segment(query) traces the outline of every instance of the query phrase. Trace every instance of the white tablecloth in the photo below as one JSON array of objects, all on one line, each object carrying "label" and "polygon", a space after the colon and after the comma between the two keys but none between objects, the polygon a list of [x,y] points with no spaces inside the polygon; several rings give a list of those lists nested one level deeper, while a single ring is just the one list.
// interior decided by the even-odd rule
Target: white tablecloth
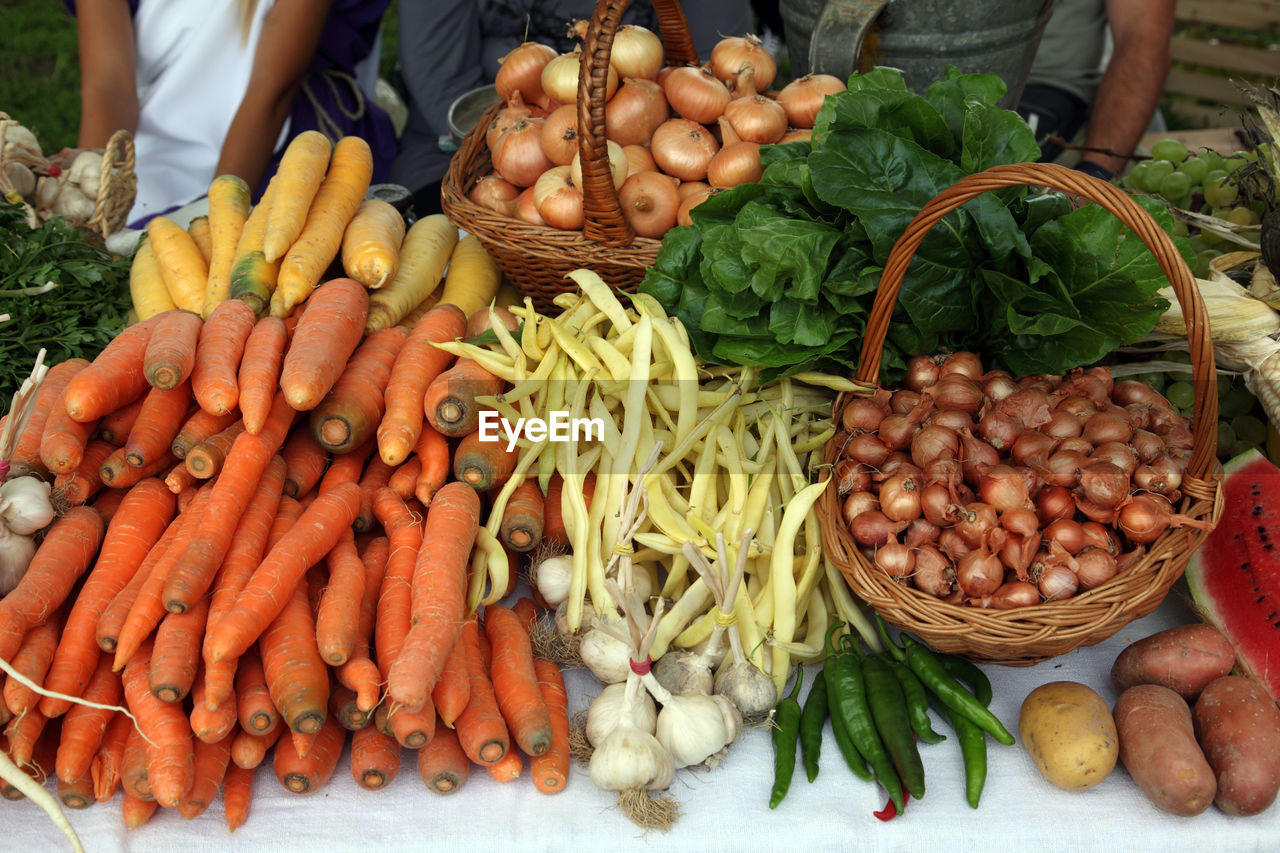
[{"label": "white tablecloth", "polygon": [[[1153,808],[1120,766],[1102,784],[1082,792],[1061,791],[1042,779],[1022,746],[1003,747],[990,741],[988,778],[978,811],[965,803],[961,760],[954,738],[921,748],[929,787],[925,799],[909,802],[905,814],[885,824],[871,815],[884,805],[881,789],[852,777],[826,733],[818,782],[809,784],[799,766],[789,794],[777,810],[768,810],[773,754],[765,729],[748,730],[716,770],[679,771],[671,790],[680,802],[683,814],[670,832],[641,831],[616,809],[613,797],[595,788],[582,768],[574,767],[567,790],[551,797],[537,792],[527,778],[501,785],[477,768],[461,791],[445,798],[424,788],[409,753],[395,782],[380,792],[365,791],[352,782],[345,759],[327,787],[308,795],[292,795],[278,784],[269,766],[259,768],[249,819],[235,834],[226,832],[220,800],[193,822],[162,809],[140,830],[125,831],[120,815],[120,798],[68,815],[90,853],[118,851],[252,851],[256,853],[331,851],[536,851],[783,851],[813,850],[902,851],[1101,851],[1231,851],[1280,851],[1280,804],[1252,818],[1231,817],[1213,808],[1194,818],[1175,817]],[[1054,679],[1088,683],[1112,705],[1117,695],[1109,680],[1110,663],[1124,646],[1163,628],[1194,621],[1176,588],[1160,609],[1097,646],[1080,649],[1029,668],[986,666],[996,692],[992,709],[1015,734],[1020,703],[1034,687]],[[0,848],[17,851],[66,850],[65,840],[36,806],[25,801],[0,803]],[[584,707],[593,690],[580,672],[569,674],[571,710]]]}]

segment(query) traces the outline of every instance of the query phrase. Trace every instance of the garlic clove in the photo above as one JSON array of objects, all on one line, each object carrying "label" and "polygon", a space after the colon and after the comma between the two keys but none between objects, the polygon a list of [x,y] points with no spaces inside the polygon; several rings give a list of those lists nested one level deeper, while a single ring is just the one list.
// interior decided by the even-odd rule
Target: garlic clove
[{"label": "garlic clove", "polygon": [[707,695],[687,695],[674,695],[658,714],[656,736],[658,740],[669,752],[677,769],[702,763],[725,747],[731,741],[719,703]]},{"label": "garlic clove", "polygon": [[581,635],[578,647],[579,655],[586,666],[602,683],[608,684],[625,681],[631,672],[630,661],[631,650],[628,645],[610,634],[598,628],[591,628]]},{"label": "garlic clove", "polygon": [[50,484],[34,476],[8,477],[0,487],[0,517],[11,532],[22,535],[31,535],[49,525],[53,520],[56,514],[50,498],[51,490]]}]

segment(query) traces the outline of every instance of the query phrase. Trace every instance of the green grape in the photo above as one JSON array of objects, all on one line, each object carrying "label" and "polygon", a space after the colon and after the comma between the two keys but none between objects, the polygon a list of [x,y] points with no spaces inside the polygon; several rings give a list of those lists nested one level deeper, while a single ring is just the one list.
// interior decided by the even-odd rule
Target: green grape
[{"label": "green grape", "polygon": [[1219,246],[1225,242],[1224,238],[1208,230],[1201,230],[1200,235],[1205,245],[1211,248]]},{"label": "green grape", "polygon": [[1172,236],[1179,237],[1187,237],[1189,232],[1186,222],[1180,219],[1178,219],[1173,222],[1169,232]]},{"label": "green grape", "polygon": [[1140,191],[1146,191],[1148,183],[1148,178],[1149,168],[1148,161],[1142,161],[1137,164],[1124,175],[1123,182],[1124,186],[1130,189]]},{"label": "green grape", "polygon": [[1166,351],[1162,354],[1163,360],[1179,364],[1187,365],[1191,365],[1191,356],[1188,349],[1171,349]]},{"label": "green grape", "polygon": [[1208,171],[1208,166],[1206,161],[1195,156],[1191,156],[1180,164],[1177,168],[1177,171],[1187,176],[1191,181],[1193,185],[1200,185],[1203,181]]},{"label": "green grape", "polygon": [[1214,258],[1218,257],[1221,253],[1214,249],[1205,249],[1197,253],[1195,265],[1193,271],[1194,275],[1199,278],[1207,278],[1212,270],[1210,265]]},{"label": "green grape", "polygon": [[1198,254],[1200,252],[1208,248],[1208,245],[1204,238],[1203,232],[1199,232],[1188,237],[1188,242],[1191,249]]},{"label": "green grape", "polygon": [[1192,181],[1185,173],[1174,172],[1161,179],[1157,191],[1169,201],[1179,200],[1190,194]]},{"label": "green grape", "polygon": [[1211,168],[1204,177],[1202,183],[1207,183],[1211,181],[1227,177],[1227,171],[1223,168],[1219,167],[1217,168]]},{"label": "green grape", "polygon": [[1260,445],[1256,443],[1237,440],[1232,446],[1225,458],[1232,459],[1252,450],[1257,450]]},{"label": "green grape", "polygon": [[1167,375],[1162,372],[1145,373],[1135,374],[1128,378],[1148,384],[1153,390],[1160,392],[1165,387],[1167,380]]},{"label": "green grape", "polygon": [[1164,397],[1179,411],[1185,413],[1191,409],[1194,404],[1195,390],[1191,382],[1184,380],[1179,380],[1169,384],[1164,391]]},{"label": "green grape", "polygon": [[1227,212],[1226,219],[1234,224],[1242,226],[1250,226],[1258,224],[1259,219],[1252,209],[1243,206],[1233,208]]},{"label": "green grape", "polygon": [[1255,445],[1260,445],[1266,441],[1267,425],[1263,420],[1252,414],[1243,414],[1232,419],[1230,423],[1238,441],[1248,442]]},{"label": "green grape", "polygon": [[1238,188],[1232,184],[1225,177],[1206,181],[1203,190],[1203,194],[1206,201],[1215,207],[1228,207],[1234,202],[1238,194]]},{"label": "green grape", "polygon": [[1223,174],[1225,174],[1223,157],[1216,151],[1209,149],[1205,149],[1197,154],[1197,158],[1205,163],[1210,173],[1216,170],[1223,170]]},{"label": "green grape", "polygon": [[1234,431],[1229,422],[1225,421],[1219,421],[1217,432],[1217,440],[1216,455],[1222,459],[1229,458],[1230,452],[1236,441],[1236,437]]},{"label": "green grape", "polygon": [[1148,167],[1146,171],[1146,184],[1144,188],[1150,192],[1154,192],[1158,191],[1161,180],[1174,173],[1174,166],[1171,162],[1163,160],[1153,160],[1147,161]]},{"label": "green grape", "polygon": [[1182,143],[1172,139],[1162,139],[1152,144],[1152,159],[1168,161],[1172,163],[1179,163],[1187,157],[1188,153],[1187,148]]},{"label": "green grape", "polygon": [[1228,385],[1219,387],[1226,389],[1219,392],[1219,415],[1225,419],[1230,419],[1244,415],[1253,410],[1256,404],[1256,398],[1242,382],[1233,382]]},{"label": "green grape", "polygon": [[1232,155],[1224,160],[1224,165],[1229,175],[1233,175],[1250,162],[1248,155],[1249,151],[1244,153],[1237,153]]}]

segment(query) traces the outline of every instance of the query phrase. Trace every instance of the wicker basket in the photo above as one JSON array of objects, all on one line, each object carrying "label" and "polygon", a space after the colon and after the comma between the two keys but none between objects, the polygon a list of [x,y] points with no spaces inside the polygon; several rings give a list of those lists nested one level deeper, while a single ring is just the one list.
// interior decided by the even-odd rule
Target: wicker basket
[{"label": "wicker basket", "polygon": [[124,129],[116,131],[110,138],[104,150],[99,189],[93,214],[83,226],[105,240],[111,234],[123,228],[136,197],[135,155],[132,134]]},{"label": "wicker basket", "polygon": [[[578,93],[578,134],[582,166],[585,225],[580,233],[536,225],[480,207],[467,197],[479,178],[493,172],[484,134],[502,104],[485,112],[454,155],[442,184],[442,209],[462,230],[475,235],[495,260],[509,282],[522,294],[530,297],[539,310],[552,312],[555,295],[575,289],[565,274],[581,268],[593,269],[610,285],[633,292],[656,257],[660,240],[637,237],[623,216],[610,174],[604,125],[605,87],[612,42],[629,0],[598,0],[584,42]],[[696,65],[697,56],[684,15],[677,0],[653,0],[664,46],[666,65]]]},{"label": "wicker basket", "polygon": [[[835,478],[818,503],[824,547],[854,593],[891,624],[917,635],[937,649],[972,659],[1010,665],[1027,665],[1109,638],[1130,621],[1153,612],[1183,572],[1190,557],[1209,532],[1193,528],[1172,528],[1158,538],[1136,564],[1101,586],[1066,600],[1008,610],[992,610],[951,604],[894,580],[863,557],[844,522]],[[1221,511],[1220,469],[1215,456],[1217,412],[1216,373],[1207,316],[1193,276],[1170,239],[1148,214],[1117,187],[1050,163],[1000,166],[964,178],[931,200],[908,225],[886,261],[870,316],[856,380],[870,389],[877,387],[883,343],[906,268],[928,231],[951,211],[988,190],[1020,185],[1045,186],[1089,199],[1111,211],[1148,246],[1168,278],[1185,315],[1197,397],[1194,406],[1192,454],[1181,485],[1184,496],[1178,512],[1216,524]],[[823,461],[833,464],[841,452],[840,435],[826,445]],[[845,393],[835,402],[835,423],[853,395]]]}]

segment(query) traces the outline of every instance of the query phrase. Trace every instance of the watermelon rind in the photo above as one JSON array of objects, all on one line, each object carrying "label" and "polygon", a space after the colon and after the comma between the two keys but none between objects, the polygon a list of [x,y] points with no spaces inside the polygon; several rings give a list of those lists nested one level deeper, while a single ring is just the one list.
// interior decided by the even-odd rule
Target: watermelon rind
[{"label": "watermelon rind", "polygon": [[1224,466],[1222,514],[1215,528],[1191,556],[1185,574],[1188,587],[1202,618],[1222,631],[1232,641],[1240,669],[1263,684],[1274,697],[1280,698],[1280,548],[1275,547],[1280,543],[1280,469],[1255,448],[1232,459]]}]

